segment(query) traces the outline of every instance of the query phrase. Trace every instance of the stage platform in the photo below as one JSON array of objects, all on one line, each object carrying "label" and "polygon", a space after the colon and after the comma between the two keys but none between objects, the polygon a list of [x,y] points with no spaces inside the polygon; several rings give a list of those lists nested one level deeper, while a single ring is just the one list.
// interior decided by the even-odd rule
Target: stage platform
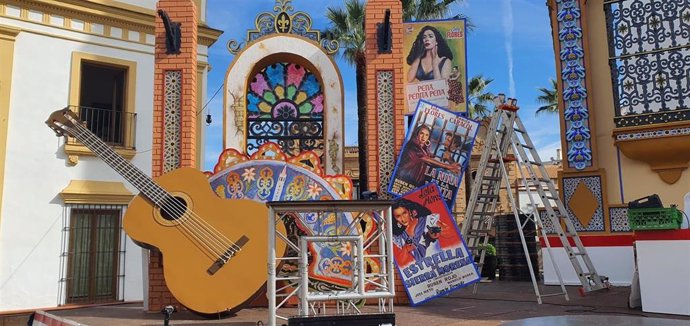
[{"label": "stage platform", "polygon": [[[541,305],[537,303],[531,282],[509,282],[495,281],[491,283],[481,283],[477,294],[473,296],[471,287],[460,290],[417,307],[395,306],[396,322],[397,326],[440,326],[463,325],[486,326],[493,325],[530,326],[553,325],[598,325],[615,326],[620,325],[643,326],[649,325],[670,326],[690,325],[690,316],[645,313],[638,309],[628,309],[629,287],[613,287],[608,290],[589,294],[584,297],[579,296],[577,287],[568,286],[570,301],[566,301],[562,296],[546,297]],[[125,304],[77,309],[50,311],[53,315],[85,325],[95,326],[102,325],[163,325],[163,315],[159,313],[144,313],[141,302]],[[253,308],[240,311],[234,316],[219,320],[204,319],[189,312],[174,313],[171,324],[177,326],[191,325],[202,326],[220,325],[237,326],[245,326],[267,325],[267,308]],[[542,287],[542,293],[556,292],[561,287],[553,286]],[[372,308],[365,307],[365,311],[374,312]]]}]

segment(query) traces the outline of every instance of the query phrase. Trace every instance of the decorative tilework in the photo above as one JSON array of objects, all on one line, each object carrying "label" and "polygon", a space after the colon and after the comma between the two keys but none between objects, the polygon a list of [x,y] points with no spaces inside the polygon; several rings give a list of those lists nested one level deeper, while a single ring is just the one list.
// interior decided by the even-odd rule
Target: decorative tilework
[{"label": "decorative tilework", "polygon": [[[542,224],[543,227],[546,234],[556,234],[557,232],[552,221],[548,216],[548,211],[544,210],[539,210],[539,216],[541,220]],[[559,208],[554,208],[555,211]]]},{"label": "decorative tilework", "polygon": [[181,161],[181,101],[182,71],[165,71],[165,81],[164,85],[165,89],[164,126],[164,142],[163,146],[164,150],[163,158],[164,162],[163,166],[164,172],[168,172],[180,167]]},{"label": "decorative tilework", "polygon": [[623,134],[616,134],[616,140],[621,141],[630,140],[634,140],[664,137],[686,135],[690,135],[690,128],[675,128],[671,129],[667,129],[648,131],[639,132]]},{"label": "decorative tilework", "polygon": [[610,224],[611,232],[633,232],[630,228],[627,216],[628,207],[610,207],[609,212]]},{"label": "decorative tilework", "polygon": [[394,157],[394,118],[393,95],[393,71],[379,71],[377,74],[377,100],[378,106],[377,110],[378,118],[378,140],[379,174],[380,176],[378,194],[385,196],[389,196],[387,191],[394,168],[395,164]]},{"label": "decorative tilework", "polygon": [[566,125],[567,159],[569,166],[582,170],[592,166],[591,136],[590,132],[589,113],[587,102],[587,92],[585,78],[585,54],[583,44],[583,34],[581,22],[580,0],[556,0],[557,6],[558,35],[563,91],[562,97],[565,105],[564,114],[564,120]]},{"label": "decorative tilework", "polygon": [[[601,177],[597,176],[589,176],[587,177],[583,177],[563,178],[565,204],[568,215],[577,232],[601,232],[605,231],[604,220],[602,186],[601,181]],[[588,226],[583,226],[571,209],[569,203],[580,183],[584,183],[596,200],[598,206],[593,215]]]}]

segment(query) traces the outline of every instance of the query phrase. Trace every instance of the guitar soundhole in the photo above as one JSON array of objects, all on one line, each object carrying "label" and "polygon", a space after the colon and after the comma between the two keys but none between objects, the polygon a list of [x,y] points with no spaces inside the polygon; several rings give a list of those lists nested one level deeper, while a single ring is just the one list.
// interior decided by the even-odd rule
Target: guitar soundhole
[{"label": "guitar soundhole", "polygon": [[165,220],[172,221],[176,220],[182,217],[186,211],[187,207],[187,202],[183,198],[175,196],[176,197],[170,197],[165,200],[161,206],[160,213],[161,211],[161,215]]}]

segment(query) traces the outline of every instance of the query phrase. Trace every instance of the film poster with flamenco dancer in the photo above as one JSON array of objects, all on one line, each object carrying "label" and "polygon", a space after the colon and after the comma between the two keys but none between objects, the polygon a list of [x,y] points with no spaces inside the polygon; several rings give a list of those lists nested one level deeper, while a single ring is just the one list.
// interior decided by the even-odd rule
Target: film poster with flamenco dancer
[{"label": "film poster with flamenco dancer", "polygon": [[464,19],[446,20],[405,23],[403,27],[403,50],[404,60],[403,71],[405,80],[406,112],[411,114],[416,107],[419,100],[423,99],[456,112],[467,113],[466,38],[466,23]]},{"label": "film poster with flamenco dancer", "polygon": [[479,274],[472,258],[449,211],[440,195],[439,187],[432,183],[415,190],[395,200],[392,207],[393,217],[393,253],[400,275],[412,304],[417,305],[441,295],[476,282],[480,279]]},{"label": "film poster with flamenco dancer", "polygon": [[440,188],[441,194],[448,207],[452,209],[465,170],[471,157],[471,153],[479,127],[479,123],[473,120],[468,119],[456,112],[451,112],[429,102],[421,100],[418,105],[408,131],[392,176],[388,192],[398,196],[431,182],[435,182]]}]

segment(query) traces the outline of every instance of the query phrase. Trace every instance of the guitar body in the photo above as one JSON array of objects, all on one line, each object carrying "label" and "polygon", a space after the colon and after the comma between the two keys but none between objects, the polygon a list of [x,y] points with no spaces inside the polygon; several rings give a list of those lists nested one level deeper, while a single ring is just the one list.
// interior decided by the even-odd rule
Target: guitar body
[{"label": "guitar body", "polygon": [[[135,241],[158,248],[163,253],[163,269],[166,284],[176,299],[188,308],[201,313],[210,314],[237,310],[254,298],[264,287],[267,280],[268,236],[268,209],[265,204],[250,200],[231,200],[219,198],[210,188],[208,180],[204,174],[194,168],[180,168],[154,180],[171,195],[183,199],[186,205],[176,211],[186,211],[180,217],[174,218],[154,205],[152,201],[139,195],[131,202],[124,218],[123,226],[128,235]],[[240,245],[241,249],[225,263],[218,266],[219,257],[229,250],[233,252],[233,244]],[[279,257],[285,252],[285,242],[276,240],[276,252]],[[275,226],[281,233],[286,234],[283,222]],[[190,216],[190,212],[195,213],[198,217]]]}]

